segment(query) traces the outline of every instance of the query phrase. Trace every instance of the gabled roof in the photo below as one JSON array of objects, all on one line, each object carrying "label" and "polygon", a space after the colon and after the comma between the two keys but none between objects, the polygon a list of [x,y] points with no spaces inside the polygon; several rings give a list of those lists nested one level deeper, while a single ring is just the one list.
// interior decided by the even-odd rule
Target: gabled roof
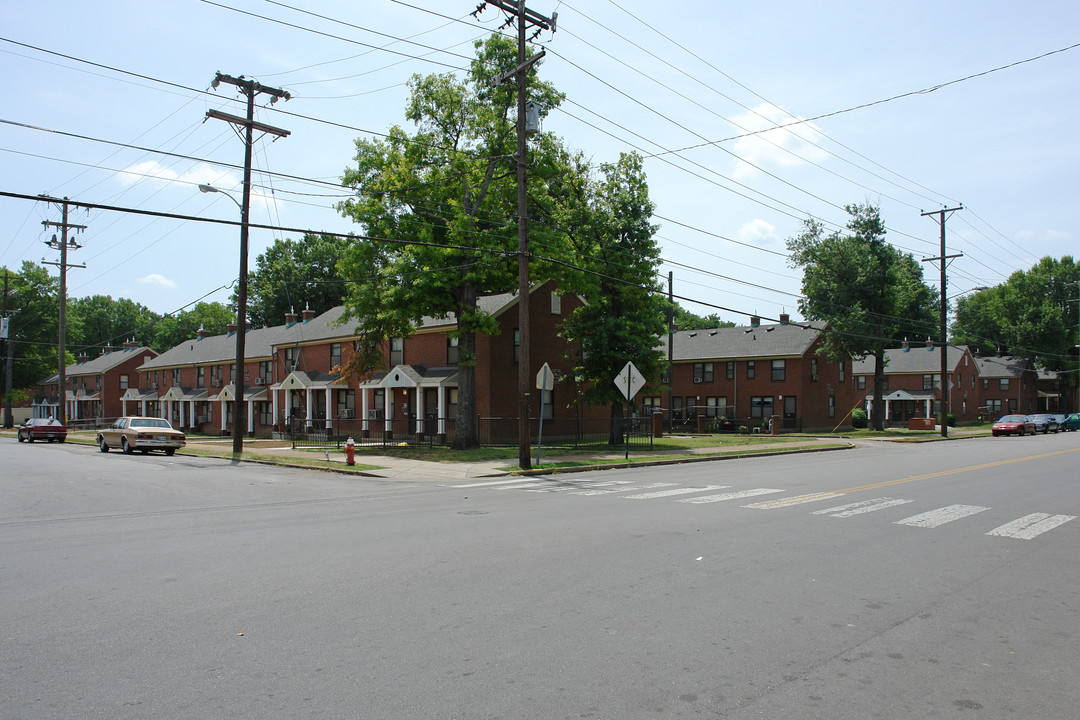
[{"label": "gabled roof", "polygon": [[1027,371],[1032,369],[1030,360],[1025,357],[1008,356],[1004,357],[993,357],[975,358],[980,377],[987,378],[1019,378]]},{"label": "gabled roof", "polygon": [[[156,355],[156,351],[147,347],[117,349],[103,354],[94,359],[76,363],[66,367],[65,372],[66,377],[96,375],[103,374],[131,359],[141,357],[147,354]],[[51,376],[46,382],[50,381],[54,383],[58,381],[58,374]]]},{"label": "gabled roof", "polygon": [[[822,323],[789,323],[702,330],[680,331],[673,334],[673,361],[718,361],[739,359],[800,357],[806,353],[825,327]],[[666,355],[668,339],[665,335],[661,340],[660,348]]]},{"label": "gabled roof", "polygon": [[[139,370],[146,370],[213,363],[221,363],[234,362],[236,355],[236,339],[235,332],[202,338],[195,338],[181,343],[140,366]],[[245,360],[273,357],[272,347],[285,331],[285,325],[248,330],[245,339]]]},{"label": "gabled roof", "polygon": [[[940,345],[929,348],[923,347],[906,350],[900,348],[886,349],[885,354],[885,374],[941,374],[941,360]],[[862,375],[871,375],[875,373],[876,360],[872,355],[853,361],[851,374]],[[968,350],[967,346],[949,346],[947,356],[948,372],[955,372]]]}]

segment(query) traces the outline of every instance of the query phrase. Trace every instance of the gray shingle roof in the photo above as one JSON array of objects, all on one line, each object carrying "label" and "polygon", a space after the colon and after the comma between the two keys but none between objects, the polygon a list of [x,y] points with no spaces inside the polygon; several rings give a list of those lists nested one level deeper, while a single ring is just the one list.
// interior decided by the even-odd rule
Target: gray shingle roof
[{"label": "gray shingle roof", "polygon": [[[715,360],[801,357],[819,336],[824,325],[819,323],[761,325],[755,328],[748,326],[707,330],[679,331],[674,334],[673,351],[673,361]],[[664,335],[661,339],[660,348],[666,355],[668,338]]]},{"label": "gray shingle roof", "polygon": [[1005,357],[997,357],[975,358],[980,377],[989,378],[1012,378],[1021,377],[1025,371],[1031,369],[1030,359],[1023,357],[1007,356]]},{"label": "gray shingle roof", "polygon": [[[198,339],[192,339],[181,343],[141,366],[139,370],[146,370],[220,362],[225,363],[236,360],[236,334],[224,334]],[[249,330],[245,338],[245,359],[270,358],[273,353],[272,349],[285,330],[285,325]]]},{"label": "gray shingle roof", "polygon": [[[66,367],[65,372],[66,377],[83,376],[103,374],[109,370],[129,360],[133,357],[139,357],[146,354],[155,355],[155,351],[147,347],[118,349],[103,354],[92,360],[73,364]],[[58,374],[50,378],[53,383],[57,382]]]},{"label": "gray shingle roof", "polygon": [[[885,369],[886,374],[941,374],[940,345],[929,349],[925,347],[913,348],[907,351],[897,348],[886,350],[885,355],[886,362]],[[872,355],[854,361],[852,365],[852,373],[858,375],[871,375],[875,372],[876,360]],[[967,346],[948,346],[947,362],[950,372],[955,371],[967,350]]]}]

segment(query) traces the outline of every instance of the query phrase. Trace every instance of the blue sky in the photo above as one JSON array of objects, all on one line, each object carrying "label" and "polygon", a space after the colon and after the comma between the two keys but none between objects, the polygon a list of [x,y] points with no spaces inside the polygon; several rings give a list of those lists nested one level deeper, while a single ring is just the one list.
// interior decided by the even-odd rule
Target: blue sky
[{"label": "blue sky", "polygon": [[[1043,257],[1076,253],[1080,64],[1080,44],[1080,4],[1063,2],[770,3],[766,6],[709,2],[663,4],[641,0],[552,0],[528,5],[545,16],[558,11],[558,29],[537,39],[549,51],[540,73],[568,95],[567,103],[548,117],[543,126],[600,163],[634,148],[644,154],[665,264],[687,309],[744,324],[749,314],[798,316],[799,273],[786,262],[784,244],[811,214],[833,227],[845,223],[845,204],[869,201],[880,206],[893,243],[920,258],[938,255],[938,224],[919,213],[964,203],[947,222],[949,251],[965,254],[950,266],[949,295],[999,282]],[[0,118],[0,190],[231,220],[239,215],[228,197],[198,193],[198,182],[240,193],[240,172],[217,165],[95,142],[105,140],[221,163],[243,164],[243,144],[225,122],[203,119],[209,108],[242,114],[231,86],[203,94],[216,70],[289,90],[294,98],[257,114],[261,121],[290,130],[290,137],[257,143],[255,167],[320,182],[258,178],[252,222],[343,232],[358,230],[332,209],[342,192],[333,186],[351,160],[354,140],[402,123],[406,82],[413,73],[451,72],[466,65],[473,41],[502,23],[493,8],[474,20],[475,0],[282,3],[260,0],[6,4],[0,12],[0,61],[5,80]],[[235,228],[82,210],[72,221],[87,225],[69,280],[71,294],[128,297],[163,314],[202,298],[226,301],[237,271],[238,233]],[[41,221],[60,219],[56,207],[0,197],[0,266],[56,259]],[[280,234],[255,229],[251,236],[251,261]],[[745,133],[812,118],[820,119],[753,135]],[[927,263],[927,277],[936,285],[937,270]]]}]

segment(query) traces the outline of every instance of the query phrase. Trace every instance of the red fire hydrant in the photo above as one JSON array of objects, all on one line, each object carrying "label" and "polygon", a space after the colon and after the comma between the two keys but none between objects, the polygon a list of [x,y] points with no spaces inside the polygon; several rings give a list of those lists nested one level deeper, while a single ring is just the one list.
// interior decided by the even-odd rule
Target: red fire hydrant
[{"label": "red fire hydrant", "polygon": [[349,437],[345,444],[346,461],[348,466],[353,466],[355,463],[355,458],[354,449],[355,443],[353,438]]}]

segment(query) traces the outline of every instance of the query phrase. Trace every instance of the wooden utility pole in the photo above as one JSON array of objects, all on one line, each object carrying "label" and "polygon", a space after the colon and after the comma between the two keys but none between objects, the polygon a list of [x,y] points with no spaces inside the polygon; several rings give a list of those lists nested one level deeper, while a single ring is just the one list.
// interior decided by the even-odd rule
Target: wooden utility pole
[{"label": "wooden utility pole", "polygon": [[543,56],[542,52],[526,60],[526,34],[529,27],[534,26],[541,30],[554,30],[556,14],[549,19],[528,9],[524,0],[489,0],[479,6],[473,16],[477,16],[487,3],[516,18],[518,37],[518,67],[497,79],[496,85],[517,75],[517,166],[518,214],[518,264],[519,276],[518,291],[519,313],[519,468],[531,469],[530,390],[533,375],[530,362],[529,274],[527,180],[526,85],[527,71]]},{"label": "wooden utility pole", "polygon": [[940,341],[941,345],[940,354],[940,378],[941,390],[940,433],[943,438],[948,436],[947,419],[950,407],[949,398],[948,348],[947,321],[948,303],[946,289],[948,259],[962,257],[962,253],[951,255],[946,255],[946,213],[951,213],[964,208],[961,204],[957,207],[921,213],[922,217],[937,215],[940,228],[940,256],[935,258],[924,258],[922,262],[931,262],[940,261]]},{"label": "wooden utility pole", "polygon": [[13,353],[10,339],[11,331],[11,320],[8,314],[7,302],[9,293],[9,282],[10,274],[5,268],[4,273],[4,287],[2,305],[0,305],[0,341],[3,341],[4,352],[1,356],[5,368],[4,393],[4,410],[3,427],[10,429],[13,425],[13,416],[11,407],[12,379],[13,366],[12,357]]},{"label": "wooden utility pole", "polygon": [[272,104],[280,97],[290,100],[290,94],[282,89],[264,87],[256,81],[247,79],[243,76],[237,78],[217,72],[211,86],[216,89],[222,82],[236,86],[246,97],[246,119],[214,110],[208,110],[205,117],[223,120],[244,128],[245,154],[242,202],[240,206],[241,214],[241,228],[237,304],[236,356],[233,377],[234,394],[233,441],[233,453],[237,458],[242,452],[245,429],[244,377],[248,269],[248,247],[252,154],[254,130],[280,137],[287,137],[291,132],[254,121],[254,101],[257,94],[270,95]]},{"label": "wooden utility pole", "polygon": [[50,247],[60,251],[60,259],[59,263],[42,260],[43,264],[58,266],[60,274],[59,309],[58,314],[58,415],[57,420],[63,425],[67,425],[66,396],[66,308],[67,293],[66,274],[69,267],[86,268],[85,264],[77,265],[68,265],[67,256],[69,250],[76,250],[82,247],[73,238],[69,240],[68,231],[80,232],[88,226],[68,224],[69,202],[67,196],[59,203],[63,220],[59,223],[52,221],[41,221],[45,228],[60,228],[62,234],[59,238],[54,234],[46,244]]}]

